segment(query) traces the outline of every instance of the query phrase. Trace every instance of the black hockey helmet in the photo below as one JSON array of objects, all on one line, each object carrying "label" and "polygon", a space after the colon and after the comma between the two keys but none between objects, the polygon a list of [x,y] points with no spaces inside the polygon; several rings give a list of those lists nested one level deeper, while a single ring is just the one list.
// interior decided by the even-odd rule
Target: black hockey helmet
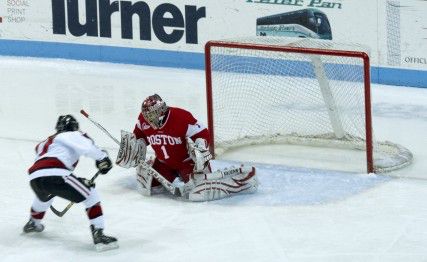
[{"label": "black hockey helmet", "polygon": [[56,129],[58,133],[61,132],[72,131],[76,131],[79,129],[79,125],[76,119],[71,115],[60,115],[58,119],[56,125],[55,129]]}]

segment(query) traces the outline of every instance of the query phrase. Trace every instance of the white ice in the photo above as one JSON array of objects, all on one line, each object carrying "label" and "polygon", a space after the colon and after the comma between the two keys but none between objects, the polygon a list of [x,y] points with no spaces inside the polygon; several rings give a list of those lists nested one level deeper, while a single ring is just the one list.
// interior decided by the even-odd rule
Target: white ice
[{"label": "white ice", "polygon": [[[155,92],[160,94],[169,104],[190,109],[201,121],[206,121],[205,83],[203,71],[42,59],[0,57],[0,261],[234,261],[427,261],[427,149],[427,89],[373,85],[374,126],[376,137],[404,145],[414,153],[414,162],[410,167],[384,175],[374,175],[293,167],[279,160],[293,155],[282,148],[268,147],[255,154],[260,185],[258,194],[243,195],[219,201],[204,203],[182,202],[166,195],[144,197],[136,191],[134,171],[115,167],[108,175],[98,178],[97,187],[101,196],[106,222],[106,232],[119,238],[120,249],[101,253],[95,252],[91,242],[88,222],[82,205],[75,205],[62,219],[48,212],[44,219],[45,231],[39,234],[21,235],[22,227],[28,218],[33,195],[28,184],[26,171],[33,161],[33,149],[37,142],[53,133],[54,125],[59,114],[71,113],[78,117],[82,128],[114,157],[118,146],[78,113],[83,108],[118,137],[121,129],[132,131],[143,98]],[[88,178],[96,171],[93,161],[83,158],[74,174]],[[250,162],[253,156],[247,159],[244,153],[215,162],[219,166],[227,166],[237,161]],[[59,209],[65,207],[66,201],[58,199],[53,204]],[[265,164],[273,156],[276,164]]]}]

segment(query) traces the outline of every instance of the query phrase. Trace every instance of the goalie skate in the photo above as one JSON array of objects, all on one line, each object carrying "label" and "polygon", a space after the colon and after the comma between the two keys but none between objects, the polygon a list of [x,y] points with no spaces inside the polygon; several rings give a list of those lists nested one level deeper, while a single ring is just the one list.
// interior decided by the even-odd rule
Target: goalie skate
[{"label": "goalie skate", "polygon": [[[229,170],[225,170],[213,172],[213,173],[204,175],[207,179],[199,180],[195,180],[191,181],[192,185],[187,185],[187,189],[185,195],[185,199],[196,202],[216,200],[228,197],[232,195],[243,193],[253,193],[257,191],[258,183],[256,176],[256,171],[254,167],[248,168],[241,167]],[[220,179],[212,179],[212,178],[223,177]],[[210,175],[211,179],[208,179]]]}]

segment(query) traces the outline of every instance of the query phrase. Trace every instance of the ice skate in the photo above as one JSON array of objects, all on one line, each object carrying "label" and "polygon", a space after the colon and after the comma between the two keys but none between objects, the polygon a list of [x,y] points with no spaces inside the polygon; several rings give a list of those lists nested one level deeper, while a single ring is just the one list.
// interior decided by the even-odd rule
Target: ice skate
[{"label": "ice skate", "polygon": [[25,233],[38,232],[42,232],[44,229],[44,225],[39,223],[37,224],[34,220],[30,219],[25,225],[23,228],[23,232]]},{"label": "ice skate", "polygon": [[99,252],[119,248],[118,243],[116,238],[110,236],[104,235],[103,230],[104,229],[96,229],[92,224],[91,226],[91,230],[95,247],[95,249]]}]

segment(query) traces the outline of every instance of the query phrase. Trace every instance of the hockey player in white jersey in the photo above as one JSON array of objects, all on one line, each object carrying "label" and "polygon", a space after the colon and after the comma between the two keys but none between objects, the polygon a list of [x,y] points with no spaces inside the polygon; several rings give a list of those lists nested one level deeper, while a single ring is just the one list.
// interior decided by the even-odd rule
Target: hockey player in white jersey
[{"label": "hockey player in white jersey", "polygon": [[36,158],[34,164],[28,169],[30,185],[35,194],[35,197],[31,209],[30,219],[23,228],[24,233],[41,232],[44,230],[44,226],[41,222],[46,212],[51,205],[56,196],[78,203],[82,202],[85,206],[87,215],[90,221],[90,226],[95,246],[98,251],[115,248],[118,247],[116,238],[104,235],[103,231],[104,227],[104,219],[99,197],[93,183],[86,179],[73,175],[73,171],[82,155],[92,158],[96,161],[96,166],[101,174],[106,174],[112,167],[112,163],[106,152],[98,148],[90,138],[85,134],[79,131],[79,124],[73,116],[69,115],[59,116],[56,126],[56,133],[37,145],[35,149],[36,151]]}]

